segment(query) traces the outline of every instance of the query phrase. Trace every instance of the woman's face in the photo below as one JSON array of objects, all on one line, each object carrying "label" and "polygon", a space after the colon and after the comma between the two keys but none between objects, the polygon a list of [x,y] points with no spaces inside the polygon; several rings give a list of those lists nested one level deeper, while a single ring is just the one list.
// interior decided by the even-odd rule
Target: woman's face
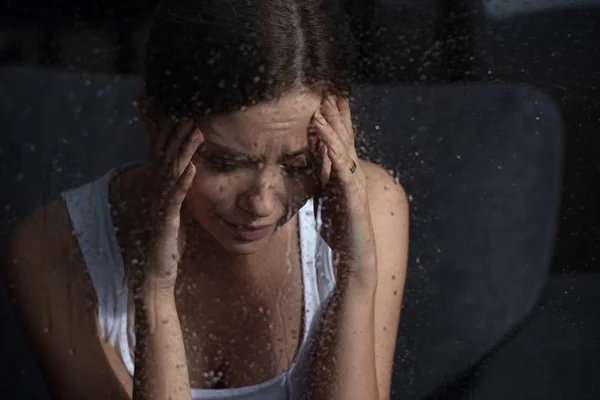
[{"label": "woman's face", "polygon": [[312,195],[314,190],[313,163],[308,141],[308,126],[321,101],[321,94],[307,91],[301,91],[224,116],[218,116],[197,122],[204,136],[204,143],[193,159],[197,172],[191,189],[186,199],[186,207],[207,232],[228,251],[240,254],[250,254],[259,249],[284,224],[291,219]]}]

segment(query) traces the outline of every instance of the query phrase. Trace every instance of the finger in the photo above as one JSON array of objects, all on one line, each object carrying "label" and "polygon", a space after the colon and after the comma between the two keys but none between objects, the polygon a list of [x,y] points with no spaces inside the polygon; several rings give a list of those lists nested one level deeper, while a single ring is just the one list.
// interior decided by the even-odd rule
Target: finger
[{"label": "finger", "polygon": [[169,138],[166,145],[164,156],[164,160],[168,163],[172,163],[175,159],[179,153],[181,147],[195,127],[195,123],[192,119],[186,118],[179,120],[175,126],[174,132],[171,133],[172,137]]},{"label": "finger", "polygon": [[159,158],[157,167],[160,168],[158,179],[162,188],[162,195],[168,195],[179,176],[187,164],[179,165],[177,159],[183,144],[189,137],[195,126],[195,122],[190,119],[182,119],[175,124],[170,130],[163,133],[168,136],[165,147],[161,157]]},{"label": "finger", "polygon": [[165,221],[168,226],[178,229],[181,207],[190,188],[194,178],[196,170],[194,165],[190,162],[186,167],[180,177],[178,178],[170,192],[164,209]]},{"label": "finger", "polygon": [[353,160],[349,154],[345,145],[337,133],[333,129],[321,114],[317,112],[315,115],[315,120],[316,124],[319,129],[317,131],[321,139],[325,144],[327,148],[327,157],[331,160],[332,166],[340,176],[347,178],[351,175],[350,168],[352,166]]},{"label": "finger", "polygon": [[321,112],[329,124],[338,135],[341,139],[345,146],[349,148],[349,147],[353,146],[353,138],[351,134],[347,132],[335,99],[333,96],[328,96],[322,101],[321,108]]},{"label": "finger", "polygon": [[355,137],[353,128],[352,123],[349,100],[338,96],[336,99],[337,106],[339,110],[342,121],[347,131],[353,139]]},{"label": "finger", "polygon": [[198,149],[202,144],[204,142],[204,138],[201,132],[198,128],[195,128],[182,146],[180,150],[179,154],[177,158],[173,164],[173,175],[174,179],[178,179],[181,175],[187,166],[191,161],[194,155]]},{"label": "finger", "polygon": [[327,153],[327,147],[323,143],[320,150],[321,154],[320,157],[322,161],[321,164],[321,170],[320,168],[321,174],[320,179],[323,186],[327,185],[330,175],[331,175],[332,163]]},{"label": "finger", "polygon": [[157,118],[156,129],[158,130],[156,131],[153,146],[153,154],[156,159],[162,157],[168,139],[170,135],[168,134],[172,131],[171,125],[172,121],[164,115],[162,118]]}]

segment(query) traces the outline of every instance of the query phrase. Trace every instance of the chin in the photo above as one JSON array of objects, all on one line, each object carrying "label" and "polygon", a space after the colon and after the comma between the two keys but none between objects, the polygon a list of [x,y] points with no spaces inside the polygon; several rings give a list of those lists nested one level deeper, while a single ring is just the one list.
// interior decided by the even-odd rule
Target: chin
[{"label": "chin", "polygon": [[262,249],[269,242],[269,238],[264,238],[260,240],[254,241],[239,241],[232,238],[228,238],[224,240],[217,240],[221,245],[227,252],[238,255],[250,255],[255,253]]}]

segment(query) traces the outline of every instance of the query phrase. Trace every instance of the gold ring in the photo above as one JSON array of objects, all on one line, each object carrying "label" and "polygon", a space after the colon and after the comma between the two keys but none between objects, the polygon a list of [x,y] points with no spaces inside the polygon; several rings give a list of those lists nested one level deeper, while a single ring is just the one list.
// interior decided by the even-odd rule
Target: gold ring
[{"label": "gold ring", "polygon": [[352,162],[352,166],[350,168],[350,172],[353,174],[356,170],[357,166],[355,161],[353,159]]}]

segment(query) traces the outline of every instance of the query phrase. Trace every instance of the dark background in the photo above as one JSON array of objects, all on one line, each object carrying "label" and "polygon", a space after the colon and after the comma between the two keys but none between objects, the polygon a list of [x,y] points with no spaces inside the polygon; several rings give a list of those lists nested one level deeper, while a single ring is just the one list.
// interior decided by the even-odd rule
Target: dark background
[{"label": "dark background", "polygon": [[[600,2],[553,2],[551,8],[542,8],[526,13],[501,14],[495,7],[502,1],[474,0],[346,0],[348,9],[353,18],[352,26],[359,43],[358,80],[363,83],[416,86],[437,84],[500,83],[533,86],[552,98],[560,111],[563,135],[563,166],[558,227],[548,269],[550,280],[538,305],[527,321],[510,332],[494,351],[484,356],[465,373],[449,379],[431,398],[493,398],[517,398],[510,392],[499,395],[509,379],[523,398],[600,398],[594,382],[600,371],[600,365],[593,361],[599,353],[600,333],[596,308],[600,286],[597,273],[600,250],[599,206],[600,168],[597,158],[600,138]],[[86,3],[74,0],[41,1],[37,0],[5,1],[0,5],[0,66],[28,65],[48,67],[61,70],[140,75],[143,43],[155,2],[103,0]],[[564,390],[555,389],[562,381]]]},{"label": "dark background", "polygon": [[[531,84],[550,94],[560,104],[565,126],[565,172],[559,230],[553,255],[552,271],[556,273],[586,272],[595,273],[600,252],[599,209],[600,172],[595,154],[600,144],[600,70],[599,66],[600,4],[576,7],[577,2],[555,1],[557,8],[496,20],[486,15],[483,5],[502,2],[467,0],[346,0],[349,12],[353,15],[353,29],[360,43],[359,80],[370,83],[402,83],[415,84],[463,82],[467,81],[523,83]],[[91,2],[76,0],[4,0],[0,7],[0,65],[21,64],[50,66],[69,70],[126,74],[142,74],[143,42],[156,1],[128,0],[99,0]]]}]

